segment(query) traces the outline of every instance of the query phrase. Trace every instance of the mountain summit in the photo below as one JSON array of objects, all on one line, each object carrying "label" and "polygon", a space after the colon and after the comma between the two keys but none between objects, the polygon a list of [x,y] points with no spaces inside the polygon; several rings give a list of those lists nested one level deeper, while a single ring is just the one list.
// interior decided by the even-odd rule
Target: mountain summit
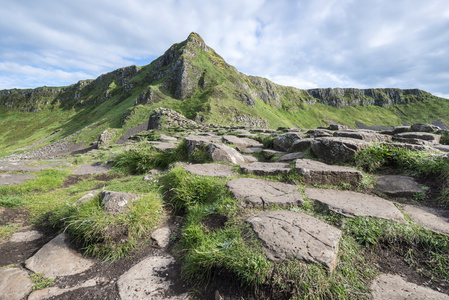
[{"label": "mountain summit", "polygon": [[[376,89],[335,88],[303,90],[279,85],[264,78],[242,74],[205,43],[198,33],[191,33],[185,41],[173,45],[161,56],[145,67],[129,66],[104,74],[93,80],[83,80],[68,87],[45,87],[23,90],[14,89],[0,91],[0,113],[3,121],[11,127],[19,119],[26,116],[27,120],[36,119],[36,124],[41,124],[41,120],[47,120],[44,127],[26,126],[22,131],[25,138],[30,138],[38,132],[42,137],[56,131],[66,136],[89,125],[82,140],[89,141],[106,128],[119,128],[125,130],[146,121],[151,110],[160,106],[176,110],[190,119],[205,123],[242,125],[262,127],[295,126],[310,128],[337,122],[351,127],[362,126],[397,126],[404,122],[412,123],[421,122],[429,123],[439,120],[448,123],[449,107],[448,100],[436,97],[427,92],[416,89],[403,90],[394,88]],[[4,135],[13,137],[15,133],[7,131]]]}]

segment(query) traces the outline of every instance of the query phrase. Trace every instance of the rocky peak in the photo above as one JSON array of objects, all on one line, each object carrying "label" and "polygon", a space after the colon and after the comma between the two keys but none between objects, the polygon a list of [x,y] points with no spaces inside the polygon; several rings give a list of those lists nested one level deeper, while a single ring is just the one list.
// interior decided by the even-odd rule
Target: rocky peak
[{"label": "rocky peak", "polygon": [[196,48],[203,51],[210,52],[211,48],[206,45],[206,44],[200,35],[196,33],[192,32],[188,37],[186,41],[186,47],[187,49],[187,45],[190,49],[191,47]]}]

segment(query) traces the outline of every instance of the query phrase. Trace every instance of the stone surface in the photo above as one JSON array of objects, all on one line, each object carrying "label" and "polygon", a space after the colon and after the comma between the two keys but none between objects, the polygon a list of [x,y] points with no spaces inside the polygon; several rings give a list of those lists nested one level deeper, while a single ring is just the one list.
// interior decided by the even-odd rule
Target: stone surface
[{"label": "stone surface", "polygon": [[408,132],[410,131],[410,126],[397,126],[399,127],[394,127],[392,133],[395,134],[399,133]]},{"label": "stone surface", "polygon": [[402,132],[404,133],[399,133],[394,135],[392,139],[403,142],[404,141],[409,141],[413,144],[414,142],[412,141],[416,140],[420,140],[431,143],[436,144],[440,142],[441,137],[440,135],[424,132]]},{"label": "stone surface", "polygon": [[307,188],[305,192],[309,200],[318,202],[323,204],[330,210],[347,217],[353,217],[360,216],[381,218],[401,222],[405,222],[404,216],[402,214],[393,203],[382,198],[352,191],[343,191],[327,189]]},{"label": "stone surface", "polygon": [[79,165],[73,172],[73,174],[78,175],[98,174],[101,174],[109,172],[111,166],[107,165],[101,165],[97,163],[92,163],[94,164]]},{"label": "stone surface", "polygon": [[278,151],[269,149],[265,149],[261,152],[264,159],[269,160],[270,160],[277,155],[281,156],[286,154],[286,153],[282,151]]},{"label": "stone surface", "polygon": [[363,176],[361,172],[349,167],[330,165],[320,162],[314,160],[306,159],[297,159],[295,165],[295,169],[299,174],[303,176],[305,183],[312,184],[331,184],[335,185],[341,183],[348,183],[352,185],[356,185],[362,178]]},{"label": "stone surface", "polygon": [[377,182],[375,188],[378,191],[387,195],[394,197],[413,197],[417,193],[425,193],[425,190],[422,189],[421,185],[418,184],[414,178],[406,176],[394,175],[387,175],[383,176],[379,176],[375,177]]},{"label": "stone surface", "polygon": [[206,136],[194,135],[190,135],[184,138],[185,141],[187,154],[189,157],[197,148],[202,147],[204,148],[211,143],[220,143],[221,138],[214,136]]},{"label": "stone surface", "polygon": [[239,151],[241,151],[247,148],[252,147],[262,147],[263,145],[259,142],[250,138],[243,138],[232,135],[224,135],[222,138],[223,142],[235,145]]},{"label": "stone surface", "polygon": [[36,178],[36,176],[31,174],[0,174],[0,185],[15,185],[32,179]]},{"label": "stone surface", "polygon": [[184,169],[189,172],[193,174],[205,176],[220,177],[226,177],[235,175],[237,174],[233,171],[233,167],[231,166],[219,164],[205,163],[207,164],[197,164],[187,165],[183,166]]},{"label": "stone surface", "polygon": [[228,181],[226,184],[236,199],[242,201],[242,206],[253,207],[266,207],[274,205],[283,207],[288,206],[302,205],[303,201],[301,194],[296,185],[292,185],[284,183],[250,178],[239,178]]},{"label": "stone surface", "polygon": [[361,130],[341,130],[343,131],[338,131],[334,132],[333,136],[338,137],[346,137],[358,139],[363,140],[369,142],[382,142],[389,141],[391,140],[391,136],[387,135],[379,134],[378,133]]},{"label": "stone surface", "polygon": [[435,132],[442,129],[440,127],[432,124],[414,124],[410,127],[410,131],[415,132]]},{"label": "stone surface", "polygon": [[266,255],[271,260],[282,260],[295,258],[307,261],[308,262],[321,263],[333,271],[337,263],[339,242],[341,237],[341,231],[311,216],[301,213],[284,210],[274,210],[262,212],[248,219],[248,222],[252,224],[254,230],[262,241]]},{"label": "stone surface", "polygon": [[164,227],[162,228],[156,229],[151,235],[151,237],[156,243],[159,247],[164,248],[169,245],[170,239],[171,231],[168,227]]},{"label": "stone surface", "polygon": [[208,146],[208,152],[212,160],[216,162],[225,162],[240,165],[245,164],[246,162],[245,158],[236,150],[230,147],[223,144],[217,144],[213,143]]},{"label": "stone surface", "polygon": [[0,300],[20,300],[24,298],[28,294],[32,291],[33,283],[29,277],[27,272],[18,268],[4,268],[0,270]]},{"label": "stone surface", "polygon": [[449,295],[444,294],[433,290],[429,288],[416,285],[416,284],[405,281],[404,279],[397,275],[385,274],[381,274],[377,276],[371,284],[370,289],[372,290],[372,294],[373,300],[419,300],[423,299],[430,300],[449,300]]},{"label": "stone surface", "polygon": [[50,278],[54,278],[58,276],[65,276],[77,274],[87,270],[96,263],[90,259],[83,258],[81,254],[74,250],[70,245],[68,236],[65,234],[60,234],[45,245],[33,256],[27,260],[25,262],[26,267],[36,273],[44,273],[45,277]]},{"label": "stone surface", "polygon": [[120,130],[121,129],[115,128],[107,128],[101,133],[97,141],[97,148],[100,149],[104,149],[110,146],[118,137]]},{"label": "stone surface", "polygon": [[312,138],[325,137],[330,137],[333,135],[333,131],[325,129],[311,129],[306,132],[307,135]]},{"label": "stone surface", "polygon": [[259,152],[260,152],[264,149],[261,147],[250,147],[246,148],[240,151],[243,153],[247,154],[251,154]]},{"label": "stone surface", "polygon": [[262,176],[270,175],[271,176],[281,174],[286,174],[291,171],[289,163],[285,163],[277,162],[279,163],[261,162],[253,162],[255,163],[248,164],[244,166],[242,166],[242,172],[246,174],[252,174]]},{"label": "stone surface", "polygon": [[164,275],[168,275],[175,261],[173,257],[168,255],[166,256],[153,256],[145,259],[131,268],[120,277],[118,281],[118,288],[120,296],[122,300],[142,300],[146,299],[150,300],[161,299],[188,299],[188,293],[184,293],[180,295],[174,294],[170,287],[173,283]]},{"label": "stone surface", "polygon": [[104,279],[99,279],[94,278],[78,284],[72,287],[67,288],[51,287],[46,288],[41,290],[37,290],[33,292],[28,296],[27,300],[39,300],[48,299],[52,297],[56,297],[56,296],[82,288],[93,287],[97,285],[99,281],[104,281]]},{"label": "stone surface", "polygon": [[100,192],[99,190],[92,190],[94,191],[90,191],[86,194],[81,197],[77,200],[75,201],[73,205],[76,206],[80,205],[96,197]]},{"label": "stone surface", "polygon": [[33,240],[37,240],[43,237],[44,235],[40,232],[36,230],[30,230],[32,231],[19,232],[13,233],[9,240],[9,242],[17,243],[35,241]]},{"label": "stone surface", "polygon": [[311,142],[311,149],[313,154],[317,157],[323,159],[327,163],[332,164],[342,162],[342,163],[351,161],[354,156],[363,149],[370,146],[371,144],[365,141],[351,138],[333,137],[326,137],[322,138],[318,138],[312,141]]},{"label": "stone surface", "polygon": [[408,214],[413,221],[417,223],[430,230],[441,233],[445,234],[449,234],[449,219],[442,215],[449,215],[449,212],[445,211],[445,212],[435,209],[426,207],[420,207],[412,205],[407,205],[403,204],[401,206],[404,211]]},{"label": "stone surface", "polygon": [[300,140],[303,136],[299,133],[287,133],[280,135],[273,140],[273,148],[274,150],[287,152],[295,141]]},{"label": "stone surface", "polygon": [[305,151],[309,149],[311,145],[311,140],[312,142],[313,138],[303,138],[305,139],[297,140],[295,141],[289,149],[288,152],[300,152]]},{"label": "stone surface", "polygon": [[152,147],[157,150],[157,151],[162,152],[170,150],[173,150],[177,148],[178,144],[171,141],[167,142],[163,142],[158,144],[154,144]]},{"label": "stone surface", "polygon": [[436,145],[432,147],[440,151],[448,153],[449,151],[449,145]]},{"label": "stone surface", "polygon": [[140,195],[121,192],[109,191],[103,190],[100,194],[100,201],[103,208],[106,212],[113,214],[117,214],[125,212],[129,209],[129,204],[133,201],[137,199]]},{"label": "stone surface", "polygon": [[282,156],[278,159],[275,161],[280,162],[289,162],[298,159],[302,159],[307,154],[304,152],[296,152],[294,153],[289,153]]},{"label": "stone surface", "polygon": [[185,117],[181,114],[171,109],[160,107],[153,110],[150,115],[148,123],[148,130],[152,129],[156,129],[160,130],[172,127],[191,127],[195,128],[199,126],[197,123]]}]

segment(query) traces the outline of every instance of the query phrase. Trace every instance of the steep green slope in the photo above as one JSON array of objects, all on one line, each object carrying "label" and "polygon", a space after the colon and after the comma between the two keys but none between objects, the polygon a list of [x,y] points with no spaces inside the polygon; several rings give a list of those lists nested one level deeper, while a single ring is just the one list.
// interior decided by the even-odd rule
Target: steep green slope
[{"label": "steep green slope", "polygon": [[184,42],[175,44],[150,64],[142,67],[130,66],[102,75],[94,80],[84,80],[67,87],[45,87],[29,90],[0,90],[0,125],[4,129],[0,134],[0,151],[15,149],[32,144],[47,137],[56,132],[60,133],[43,143],[49,143],[78,131],[83,130],[72,140],[92,143],[105,128],[120,128],[122,132],[146,121],[152,109],[161,106],[174,109],[187,117],[201,122],[266,127],[288,126],[293,127],[312,128],[334,122],[356,127],[356,122],[369,126],[398,126],[404,121],[409,123],[442,121],[449,124],[449,100],[436,97],[422,90],[378,89],[352,89],[346,88],[301,90],[296,88],[277,85],[264,78],[246,75],[239,72],[212,49],[206,45],[199,35],[192,33]]}]

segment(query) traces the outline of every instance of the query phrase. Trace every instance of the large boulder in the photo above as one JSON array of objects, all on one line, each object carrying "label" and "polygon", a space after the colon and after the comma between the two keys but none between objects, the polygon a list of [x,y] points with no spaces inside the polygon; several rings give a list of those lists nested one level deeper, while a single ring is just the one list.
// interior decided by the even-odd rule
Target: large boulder
[{"label": "large boulder", "polygon": [[187,155],[189,156],[198,148],[200,148],[205,149],[207,145],[211,144],[212,143],[219,143],[221,139],[215,136],[206,136],[194,135],[190,135],[186,137],[185,137],[184,141],[185,141]]},{"label": "large boulder", "polygon": [[97,148],[99,149],[103,149],[108,147],[113,143],[116,141],[119,136],[120,129],[114,128],[106,128],[100,135],[97,141]]},{"label": "large boulder", "polygon": [[350,138],[334,137],[323,137],[311,141],[311,149],[313,154],[317,157],[323,159],[327,163],[331,164],[348,162],[351,161],[356,154],[365,148],[369,147],[371,144],[365,141],[357,139]]},{"label": "large boulder", "polygon": [[424,193],[425,191],[418,183],[414,178],[406,176],[396,175],[387,175],[383,176],[379,176],[376,178],[377,182],[375,188],[378,191],[389,196],[394,197],[412,197],[418,193]]},{"label": "large boulder", "polygon": [[314,160],[306,159],[297,159],[295,165],[295,169],[299,174],[303,176],[305,183],[312,184],[327,184],[336,185],[340,183],[348,183],[352,185],[355,185],[361,180],[363,176],[361,172],[349,167],[330,165],[320,162]]},{"label": "large boulder", "polygon": [[242,206],[251,207],[260,207],[264,208],[275,205],[283,207],[292,206],[297,206],[302,205],[303,201],[302,196],[296,185],[287,184],[282,182],[270,181],[260,179],[248,178],[237,178],[227,182],[227,186],[236,199],[242,201]]},{"label": "large boulder", "polygon": [[181,114],[173,110],[161,107],[160,107],[153,110],[150,115],[148,123],[148,130],[155,129],[159,130],[172,127],[190,127],[197,128],[198,124],[192,120],[188,119]]},{"label": "large boulder", "polygon": [[285,210],[272,210],[262,212],[249,218],[248,222],[252,225],[253,229],[262,241],[264,249],[268,259],[275,261],[293,259],[299,259],[308,262],[324,264],[332,273],[338,261],[338,251],[340,239],[342,234],[340,230],[311,216],[302,213]]},{"label": "large boulder", "polygon": [[223,144],[219,144],[213,143],[208,146],[208,152],[212,161],[217,162],[225,162],[234,164],[241,165],[246,163],[246,161],[242,154],[241,154],[236,150],[230,147]]},{"label": "large boulder", "polygon": [[302,134],[292,132],[294,133],[287,133],[280,135],[273,140],[273,150],[284,151],[284,152],[288,151],[294,142],[301,139],[302,138]]},{"label": "large boulder", "polygon": [[419,144],[420,141],[427,143],[433,144],[437,144],[440,142],[441,136],[437,134],[434,134],[426,132],[402,132],[404,133],[400,133],[393,135],[393,140],[401,142],[415,144]]}]

